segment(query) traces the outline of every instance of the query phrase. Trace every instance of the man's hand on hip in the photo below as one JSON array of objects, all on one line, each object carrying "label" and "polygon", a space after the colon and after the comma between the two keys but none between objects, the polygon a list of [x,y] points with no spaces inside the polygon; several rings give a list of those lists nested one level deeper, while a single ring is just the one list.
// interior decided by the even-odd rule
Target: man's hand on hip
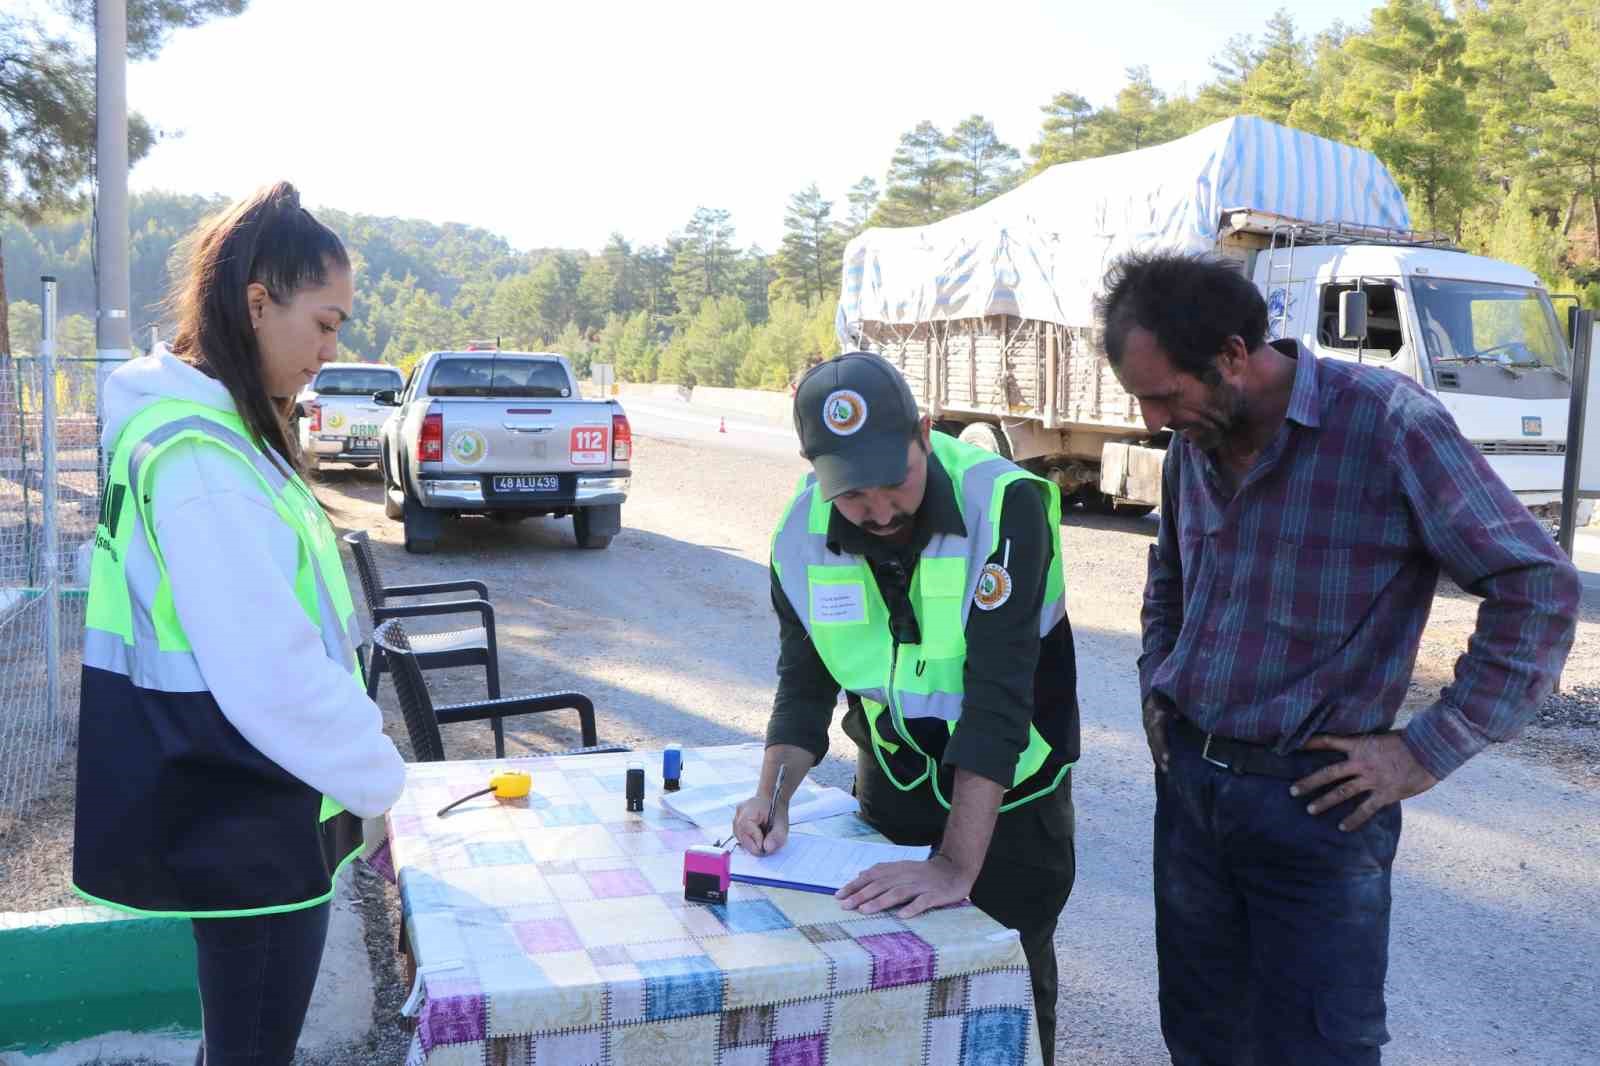
[{"label": "man's hand on hip", "polygon": [[871,915],[906,903],[896,916],[908,919],[935,908],[959,902],[966,899],[976,879],[977,871],[965,871],[947,856],[936,853],[924,862],[893,862],[873,865],[835,894],[845,909]]},{"label": "man's hand on hip", "polygon": [[1295,782],[1289,793],[1296,797],[1319,791],[1337,782],[1343,782],[1308,805],[1307,812],[1316,816],[1365,792],[1368,797],[1338,825],[1343,832],[1358,829],[1382,808],[1426,791],[1439,782],[1413,756],[1398,732],[1388,732],[1353,737],[1319,734],[1306,741],[1305,750],[1341,751],[1346,757],[1344,761],[1329,765]]},{"label": "man's hand on hip", "polygon": [[1165,728],[1175,714],[1163,699],[1153,694],[1145,699],[1142,711],[1143,725],[1148,743],[1157,771],[1164,772],[1168,770],[1170,762],[1170,755]]}]

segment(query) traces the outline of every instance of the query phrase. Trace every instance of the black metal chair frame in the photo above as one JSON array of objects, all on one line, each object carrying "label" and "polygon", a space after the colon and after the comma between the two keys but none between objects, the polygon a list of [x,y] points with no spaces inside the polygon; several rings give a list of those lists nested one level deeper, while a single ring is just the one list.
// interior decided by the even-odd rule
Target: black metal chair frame
[{"label": "black metal chair frame", "polygon": [[579,692],[565,691],[496,698],[479,702],[434,706],[402,622],[393,618],[380,625],[373,635],[374,650],[380,649],[388,661],[416,761],[425,762],[445,760],[440,724],[489,720],[496,726],[496,757],[504,757],[501,725],[504,718],[563,709],[577,710],[583,748],[557,754],[573,754],[590,751],[627,751],[626,747],[599,744],[593,702]]},{"label": "black metal chair frame", "polygon": [[[477,613],[486,639],[483,647],[410,652],[419,670],[482,666],[485,672],[487,694],[491,701],[501,697],[494,609],[488,598],[488,591],[485,582],[470,579],[447,582],[385,586],[366,531],[346,533],[341,539],[349,546],[354,559],[374,630],[388,620]],[[370,660],[366,665],[367,695],[375,700],[382,673],[391,669],[385,650],[374,639]],[[410,597],[455,592],[474,592],[477,598],[406,604],[389,604],[390,597]],[[495,718],[492,722],[497,757],[504,754],[503,723]]]}]

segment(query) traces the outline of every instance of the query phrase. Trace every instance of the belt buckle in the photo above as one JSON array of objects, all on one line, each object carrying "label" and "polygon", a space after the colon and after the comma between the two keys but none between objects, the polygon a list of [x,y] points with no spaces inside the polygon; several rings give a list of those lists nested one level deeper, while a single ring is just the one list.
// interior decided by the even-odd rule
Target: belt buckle
[{"label": "belt buckle", "polygon": [[1202,760],[1215,766],[1230,771],[1233,769],[1231,765],[1216,758],[1212,757],[1209,753],[1214,734],[1209,732],[1206,735],[1201,754]]}]

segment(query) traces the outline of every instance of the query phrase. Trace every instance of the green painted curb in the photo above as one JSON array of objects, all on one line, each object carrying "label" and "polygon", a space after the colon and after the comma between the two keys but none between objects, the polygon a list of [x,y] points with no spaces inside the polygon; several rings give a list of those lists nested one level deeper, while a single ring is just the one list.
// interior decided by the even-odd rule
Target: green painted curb
[{"label": "green painted curb", "polygon": [[99,907],[74,907],[42,912],[0,914],[0,1050],[35,1054],[61,1044],[111,1032],[200,1031],[201,1017],[195,974],[195,948],[189,920],[142,918]]}]

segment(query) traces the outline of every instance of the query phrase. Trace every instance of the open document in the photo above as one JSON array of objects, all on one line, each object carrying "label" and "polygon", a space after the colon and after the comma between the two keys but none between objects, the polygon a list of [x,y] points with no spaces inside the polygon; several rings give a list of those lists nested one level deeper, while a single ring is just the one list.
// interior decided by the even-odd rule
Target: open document
[{"label": "open document", "polygon": [[[693,822],[700,827],[722,832],[731,826],[736,806],[756,793],[757,782],[753,779],[746,782],[697,786],[674,792],[662,792],[659,797],[661,805],[670,812]],[[802,781],[791,798],[789,806],[789,824],[793,825],[858,811],[859,805],[855,798],[840,789]]]},{"label": "open document", "polygon": [[802,833],[791,833],[784,847],[773,855],[753,856],[735,845],[731,860],[731,876],[734,881],[833,894],[874,864],[899,861],[925,861],[932,850],[926,846],[903,846],[851,838],[835,838]]}]

